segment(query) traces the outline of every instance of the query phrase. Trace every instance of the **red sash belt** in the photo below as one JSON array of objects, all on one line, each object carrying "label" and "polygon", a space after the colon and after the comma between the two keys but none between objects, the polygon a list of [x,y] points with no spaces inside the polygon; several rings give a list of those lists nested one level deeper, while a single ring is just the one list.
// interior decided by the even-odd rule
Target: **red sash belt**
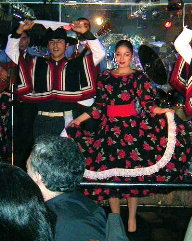
[{"label": "red sash belt", "polygon": [[138,114],[135,108],[135,106],[133,102],[132,104],[122,105],[108,105],[107,108],[107,116],[112,117],[121,117],[136,116]]}]

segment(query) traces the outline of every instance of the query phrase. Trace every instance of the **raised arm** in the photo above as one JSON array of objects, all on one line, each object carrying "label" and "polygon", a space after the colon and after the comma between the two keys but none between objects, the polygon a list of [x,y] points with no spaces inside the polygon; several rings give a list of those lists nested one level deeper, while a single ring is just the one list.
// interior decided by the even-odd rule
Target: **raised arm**
[{"label": "raised arm", "polygon": [[105,57],[106,53],[105,54],[105,50],[104,48],[98,39],[94,39],[96,40],[87,40],[89,46],[93,55],[93,61],[95,66],[101,62]]},{"label": "raised arm", "polygon": [[105,56],[105,52],[104,48],[98,39],[89,31],[87,31],[87,29],[84,25],[84,24],[79,21],[75,21],[71,23],[72,29],[72,30],[82,35],[84,40],[85,39],[86,39],[93,56],[93,60],[95,67],[99,62],[103,61],[102,60]]},{"label": "raised arm", "polygon": [[20,37],[18,38],[14,38],[10,36],[12,35],[9,35],[8,38],[8,40],[5,51],[8,57],[16,64],[18,64],[19,54],[19,45]]},{"label": "raised arm", "polygon": [[24,23],[20,24],[18,28],[15,33],[12,34],[8,36],[8,40],[7,44],[6,49],[5,51],[9,58],[16,64],[18,64],[19,56],[19,43],[22,33],[29,30],[36,24],[29,20],[25,20]]},{"label": "raised arm", "polygon": [[185,61],[189,64],[191,63],[192,55],[192,49],[190,43],[192,39],[192,30],[186,27],[184,27],[183,31],[181,33],[176,39],[174,43],[175,48],[180,55],[182,56]]}]

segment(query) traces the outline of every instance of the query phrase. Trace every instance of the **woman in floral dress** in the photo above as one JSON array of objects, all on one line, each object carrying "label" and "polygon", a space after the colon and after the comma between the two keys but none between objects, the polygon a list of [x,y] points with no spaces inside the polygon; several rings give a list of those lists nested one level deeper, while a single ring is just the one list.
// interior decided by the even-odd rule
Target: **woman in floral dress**
[{"label": "woman in floral dress", "polygon": [[[97,181],[117,183],[155,183],[159,182],[166,183],[182,181],[183,177],[186,173],[187,161],[190,157],[192,152],[189,133],[190,127],[175,116],[173,110],[156,106],[154,100],[156,94],[148,78],[143,72],[131,69],[130,64],[133,54],[133,46],[128,40],[122,40],[117,43],[115,50],[115,56],[118,68],[114,70],[108,70],[101,74],[97,84],[97,91],[96,100],[92,107],[85,113],[73,120],[68,129],[68,133],[78,144],[86,158],[86,170],[84,176],[84,181],[95,182]],[[120,198],[127,198],[129,210],[128,227],[128,231],[133,233],[136,229],[136,219],[137,197],[142,196],[152,195],[152,191],[133,187],[123,188],[103,186],[99,187],[95,187],[84,189],[84,194],[99,200],[109,199],[110,206],[113,213],[120,213]],[[101,123],[93,134],[85,130],[81,129],[80,123],[92,117],[95,119],[100,119]]]}]

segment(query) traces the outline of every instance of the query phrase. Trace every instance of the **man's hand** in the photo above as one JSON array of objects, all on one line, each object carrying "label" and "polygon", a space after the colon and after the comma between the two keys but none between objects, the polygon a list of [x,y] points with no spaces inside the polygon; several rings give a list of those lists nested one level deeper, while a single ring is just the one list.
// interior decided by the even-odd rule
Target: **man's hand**
[{"label": "man's hand", "polygon": [[73,21],[71,24],[71,29],[75,32],[81,34],[85,33],[87,31],[87,27],[85,26],[83,22],[79,21]]},{"label": "man's hand", "polygon": [[20,24],[16,32],[17,34],[21,34],[26,31],[30,30],[35,24],[34,22],[29,20],[25,20],[24,23],[20,23]]}]

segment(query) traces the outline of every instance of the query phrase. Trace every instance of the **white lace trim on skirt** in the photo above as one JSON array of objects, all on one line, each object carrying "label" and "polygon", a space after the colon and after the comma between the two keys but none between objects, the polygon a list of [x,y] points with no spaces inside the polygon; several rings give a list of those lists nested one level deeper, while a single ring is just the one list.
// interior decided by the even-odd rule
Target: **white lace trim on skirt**
[{"label": "white lace trim on skirt", "polygon": [[168,137],[166,149],[163,156],[162,157],[157,163],[151,166],[147,167],[131,169],[119,168],[115,168],[102,171],[91,171],[86,169],[84,175],[85,178],[87,178],[95,180],[100,180],[105,179],[116,176],[129,177],[135,177],[140,176],[149,175],[153,174],[157,172],[162,168],[166,166],[171,159],[174,152],[176,141],[176,124],[174,120],[174,114],[170,112],[169,111],[166,115],[168,123]]}]

